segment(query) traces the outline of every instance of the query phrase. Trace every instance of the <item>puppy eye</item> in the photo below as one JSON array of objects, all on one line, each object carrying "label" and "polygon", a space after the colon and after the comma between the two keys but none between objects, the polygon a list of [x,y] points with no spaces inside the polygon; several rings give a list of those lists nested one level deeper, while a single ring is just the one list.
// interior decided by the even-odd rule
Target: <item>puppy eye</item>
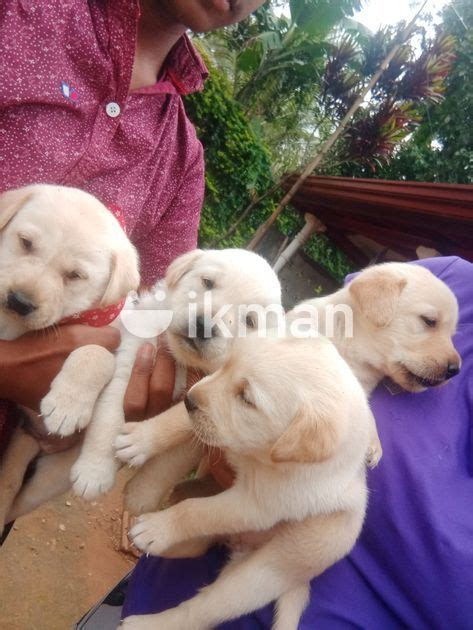
[{"label": "puppy eye", "polygon": [[75,271],[73,271],[65,273],[65,278],[68,280],[72,281],[77,280],[82,278],[82,277],[79,272]]},{"label": "puppy eye", "polygon": [[253,401],[249,398],[247,391],[244,388],[238,391],[238,398],[247,406],[254,408],[256,408],[256,406]]},{"label": "puppy eye", "polygon": [[202,283],[204,287],[208,290],[210,290],[214,288],[215,284],[213,280],[204,277],[203,279],[202,277]]},{"label": "puppy eye", "polygon": [[247,314],[246,320],[246,324],[247,328],[253,329],[256,328],[256,324],[254,319],[252,316],[248,315]]},{"label": "puppy eye", "polygon": [[426,316],[420,316],[422,320],[426,325],[426,326],[430,328],[434,328],[437,324],[437,321],[434,319],[430,318]]},{"label": "puppy eye", "polygon": [[28,252],[32,251],[33,247],[33,244],[31,240],[27,238],[20,236],[19,238],[21,245],[26,252]]}]

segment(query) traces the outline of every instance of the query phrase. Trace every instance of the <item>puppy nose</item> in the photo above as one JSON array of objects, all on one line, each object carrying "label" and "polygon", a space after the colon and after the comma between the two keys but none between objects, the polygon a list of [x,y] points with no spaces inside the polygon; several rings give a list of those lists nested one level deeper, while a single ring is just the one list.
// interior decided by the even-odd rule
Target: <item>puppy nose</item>
[{"label": "puppy nose", "polygon": [[217,335],[217,326],[213,326],[210,328],[205,326],[205,316],[198,316],[196,319],[196,337],[201,340],[209,339]]},{"label": "puppy nose", "polygon": [[189,394],[187,394],[184,400],[185,406],[186,408],[189,413],[198,409],[198,406],[194,398]]},{"label": "puppy nose", "polygon": [[205,339],[206,335],[205,320],[203,316],[198,316],[196,319],[196,334],[197,338],[201,339]]},{"label": "puppy nose", "polygon": [[37,306],[30,301],[27,296],[26,296],[20,292],[16,292],[10,291],[7,298],[7,307],[21,316],[26,316],[35,310],[36,310]]},{"label": "puppy nose", "polygon": [[449,363],[445,375],[445,379],[449,379],[457,375],[460,371],[460,367],[458,363]]}]

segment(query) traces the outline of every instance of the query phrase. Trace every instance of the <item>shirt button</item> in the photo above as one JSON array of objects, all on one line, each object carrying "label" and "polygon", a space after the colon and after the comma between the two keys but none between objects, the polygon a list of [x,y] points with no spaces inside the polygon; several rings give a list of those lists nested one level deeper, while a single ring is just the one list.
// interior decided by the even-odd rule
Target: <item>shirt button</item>
[{"label": "shirt button", "polygon": [[121,110],[119,105],[115,102],[109,102],[106,106],[106,112],[108,116],[112,118],[116,118],[120,114]]}]

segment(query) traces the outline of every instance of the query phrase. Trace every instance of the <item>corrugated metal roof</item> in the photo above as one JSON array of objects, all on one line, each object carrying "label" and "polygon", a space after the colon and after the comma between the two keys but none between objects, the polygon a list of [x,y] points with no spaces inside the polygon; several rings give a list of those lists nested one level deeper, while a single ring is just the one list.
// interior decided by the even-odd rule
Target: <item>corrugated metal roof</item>
[{"label": "corrugated metal roof", "polygon": [[[309,176],[293,198],[292,203],[297,210],[314,214],[327,226],[327,235],[356,262],[362,263],[364,253],[360,251],[358,261],[356,246],[348,240],[351,235],[360,234],[377,242],[381,245],[409,257],[415,257],[417,246],[422,245],[433,248],[446,255],[459,255],[473,262],[473,186],[463,185],[441,184],[333,177]],[[284,187],[289,188],[298,176],[292,176]]]}]

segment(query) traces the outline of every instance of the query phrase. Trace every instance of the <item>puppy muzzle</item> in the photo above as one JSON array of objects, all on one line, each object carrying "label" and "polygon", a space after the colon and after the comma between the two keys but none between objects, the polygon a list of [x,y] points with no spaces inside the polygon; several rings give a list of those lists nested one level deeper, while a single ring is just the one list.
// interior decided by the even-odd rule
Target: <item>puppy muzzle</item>
[{"label": "puppy muzzle", "polygon": [[7,300],[6,304],[8,309],[20,316],[25,317],[27,316],[38,308],[36,304],[25,294],[19,291],[14,291],[10,290],[7,296]]},{"label": "puppy muzzle", "polygon": [[452,364],[448,364],[447,369],[445,375],[445,380],[448,380],[459,374],[460,370],[460,365],[457,363],[450,363]]}]

